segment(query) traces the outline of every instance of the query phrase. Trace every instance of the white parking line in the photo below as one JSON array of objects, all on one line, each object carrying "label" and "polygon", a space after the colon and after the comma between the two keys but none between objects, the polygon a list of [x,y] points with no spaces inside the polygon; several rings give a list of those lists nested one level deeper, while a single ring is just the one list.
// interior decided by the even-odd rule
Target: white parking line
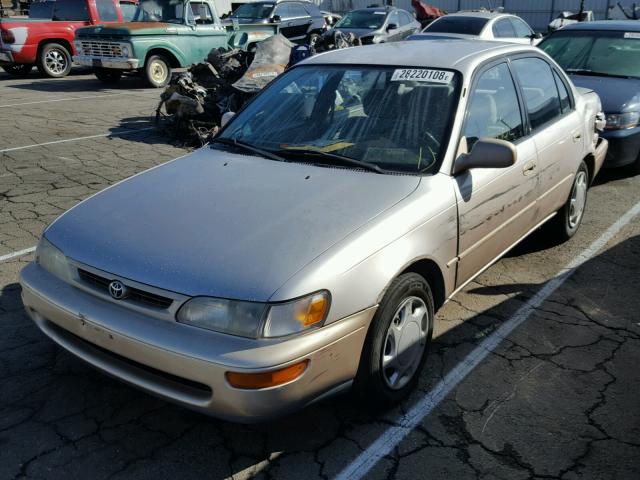
[{"label": "white parking line", "polygon": [[110,133],[93,135],[89,136],[72,138],[41,143],[18,147],[14,147],[0,150],[0,153],[4,153],[9,152],[31,148],[50,145],[69,142],[78,141],[89,139],[104,137],[115,136],[119,136],[126,135],[138,132],[151,130],[156,127],[146,127],[139,129],[128,129],[121,132],[114,132]]},{"label": "white parking line", "polygon": [[464,360],[455,367],[429,392],[405,414],[395,421],[396,426],[389,427],[384,433],[337,475],[336,480],[361,480],[379,460],[389,454],[431,411],[439,405],[455,387],[511,333],[529,318],[533,311],[537,308],[551,295],[584,263],[590,259],[597,253],[625,226],[640,213],[640,202],[638,202],[588,247],[579,254],[561,270],[508,320],[474,349]]},{"label": "white parking line", "polygon": [[56,99],[49,100],[33,101],[29,102],[0,105],[0,108],[4,108],[22,106],[38,104],[47,103],[67,101],[74,100],[79,100],[100,98],[117,96],[122,95],[130,95],[132,92],[118,92],[118,93],[98,95],[75,97],[68,97]]},{"label": "white parking line", "polygon": [[34,246],[28,248],[0,256],[0,262],[2,262],[14,258],[28,254],[34,251],[35,251],[36,247]]}]

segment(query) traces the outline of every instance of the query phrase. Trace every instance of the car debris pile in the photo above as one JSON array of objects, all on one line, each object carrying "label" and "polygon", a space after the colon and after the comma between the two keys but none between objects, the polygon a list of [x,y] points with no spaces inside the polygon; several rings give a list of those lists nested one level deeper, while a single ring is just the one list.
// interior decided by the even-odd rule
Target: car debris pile
[{"label": "car debris pile", "polygon": [[175,75],[161,95],[161,100],[156,110],[156,124],[163,127],[172,137],[186,145],[201,146],[208,142],[219,130],[223,114],[227,112],[236,112],[250,99],[276,77],[292,65],[314,53],[352,46],[357,42],[354,36],[337,32],[322,38],[317,44],[309,46],[302,45],[296,46],[283,36],[279,34],[259,43],[254,53],[247,52],[238,49],[226,50],[222,48],[212,50],[204,63],[193,65],[185,72]]}]

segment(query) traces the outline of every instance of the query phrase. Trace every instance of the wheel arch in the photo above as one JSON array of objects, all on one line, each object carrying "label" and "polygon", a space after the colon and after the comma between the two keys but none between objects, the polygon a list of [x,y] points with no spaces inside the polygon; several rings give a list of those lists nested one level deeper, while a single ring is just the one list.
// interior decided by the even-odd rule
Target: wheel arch
[{"label": "wheel arch", "polygon": [[66,39],[62,38],[47,38],[42,40],[38,43],[37,54],[38,58],[42,50],[47,44],[57,43],[65,47],[71,56],[75,55],[75,51],[72,44]]},{"label": "wheel arch", "polygon": [[429,258],[424,258],[415,261],[406,267],[397,276],[408,273],[415,273],[421,275],[427,282],[432,290],[435,312],[445,303],[445,285],[443,273],[439,265],[433,260]]},{"label": "wheel arch", "polygon": [[182,66],[180,61],[174,52],[166,48],[162,47],[155,47],[148,50],[145,56],[145,60],[144,64],[146,65],[147,60],[153,55],[157,55],[165,57],[169,62],[171,68],[179,68]]},{"label": "wheel arch", "polygon": [[590,153],[583,158],[583,160],[587,167],[589,178],[589,184],[590,186],[593,182],[595,177],[595,171],[596,159],[594,154]]}]

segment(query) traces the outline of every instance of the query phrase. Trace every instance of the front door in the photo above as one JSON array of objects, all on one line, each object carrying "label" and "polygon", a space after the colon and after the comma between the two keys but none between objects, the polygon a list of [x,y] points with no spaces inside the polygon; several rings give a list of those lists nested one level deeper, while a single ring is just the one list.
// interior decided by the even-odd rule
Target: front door
[{"label": "front door", "polygon": [[457,175],[455,183],[459,216],[459,246],[458,253],[457,286],[462,286],[484,268],[498,258],[533,227],[536,217],[536,200],[538,191],[536,146],[532,137],[527,135],[521,105],[509,66],[506,61],[489,66],[477,74],[471,90],[461,142],[466,142],[468,151],[479,138],[497,138],[513,142],[517,150],[517,160],[513,166],[501,169],[472,169]]},{"label": "front door", "polygon": [[210,51],[213,49],[227,46],[227,37],[225,29],[222,27],[218,19],[214,15],[207,3],[200,1],[192,1],[188,3],[187,12],[187,21],[190,26],[190,30],[186,30],[186,34],[189,38],[190,42],[184,50],[186,54],[190,51],[194,54],[188,55],[188,63],[200,63],[205,61]]}]

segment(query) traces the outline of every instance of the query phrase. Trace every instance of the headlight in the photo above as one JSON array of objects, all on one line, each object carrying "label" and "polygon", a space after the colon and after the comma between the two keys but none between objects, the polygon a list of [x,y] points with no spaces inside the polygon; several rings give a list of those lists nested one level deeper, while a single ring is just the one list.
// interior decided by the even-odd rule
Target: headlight
[{"label": "headlight", "polygon": [[609,114],[606,115],[606,124],[605,129],[610,130],[614,130],[627,129],[637,127],[640,122],[640,112],[625,112],[627,113]]},{"label": "headlight", "polygon": [[36,251],[36,261],[43,269],[65,281],[70,281],[71,279],[70,266],[64,254],[46,239],[43,234],[38,244]]},{"label": "headlight", "polygon": [[130,51],[128,46],[122,46],[121,50],[123,58],[124,57],[129,57]]},{"label": "headlight", "polygon": [[310,295],[294,301],[278,304],[271,304],[239,301],[206,297],[196,297],[190,300],[182,306],[177,315],[178,322],[214,331],[251,338],[284,336],[300,332],[310,328],[321,326],[325,319],[329,306],[329,295],[327,291]]}]

